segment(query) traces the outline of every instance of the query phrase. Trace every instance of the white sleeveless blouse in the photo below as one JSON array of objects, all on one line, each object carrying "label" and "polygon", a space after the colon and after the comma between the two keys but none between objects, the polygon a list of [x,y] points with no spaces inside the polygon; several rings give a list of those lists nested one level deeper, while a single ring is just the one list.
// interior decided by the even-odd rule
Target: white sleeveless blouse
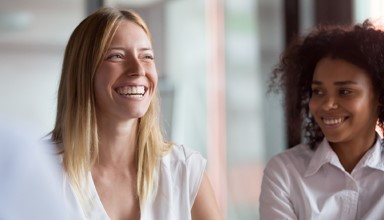
[{"label": "white sleeveless blouse", "polygon": [[[174,145],[171,151],[161,159],[160,166],[157,175],[158,186],[152,194],[150,199],[147,203],[145,209],[141,211],[141,220],[191,220],[191,210],[201,182],[206,166],[206,159],[202,157],[200,153],[183,146]],[[110,220],[104,208],[98,195],[90,171],[88,175],[89,187],[93,202],[90,210],[86,216],[86,210],[83,210],[65,174],[64,175],[64,188],[68,206],[73,216],[73,219],[86,220]]]}]

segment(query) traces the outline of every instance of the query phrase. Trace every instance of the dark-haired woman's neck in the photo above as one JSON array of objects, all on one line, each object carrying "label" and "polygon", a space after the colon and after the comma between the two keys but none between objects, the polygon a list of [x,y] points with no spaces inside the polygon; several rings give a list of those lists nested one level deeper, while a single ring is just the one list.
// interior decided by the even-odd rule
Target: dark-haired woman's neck
[{"label": "dark-haired woman's neck", "polygon": [[335,143],[331,143],[330,141],[330,144],[332,148],[337,155],[341,164],[348,173],[351,173],[355,167],[361,159],[365,154],[368,151],[373,147],[376,141],[376,133],[373,133],[367,138],[354,139],[350,141]]}]

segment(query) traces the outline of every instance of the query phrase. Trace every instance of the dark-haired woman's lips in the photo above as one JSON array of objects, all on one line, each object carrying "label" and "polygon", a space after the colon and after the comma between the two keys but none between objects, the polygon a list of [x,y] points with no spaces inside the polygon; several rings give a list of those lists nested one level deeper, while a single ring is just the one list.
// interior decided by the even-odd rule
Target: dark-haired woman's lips
[{"label": "dark-haired woman's lips", "polygon": [[329,126],[337,126],[343,123],[348,117],[322,117],[321,119],[324,125]]}]

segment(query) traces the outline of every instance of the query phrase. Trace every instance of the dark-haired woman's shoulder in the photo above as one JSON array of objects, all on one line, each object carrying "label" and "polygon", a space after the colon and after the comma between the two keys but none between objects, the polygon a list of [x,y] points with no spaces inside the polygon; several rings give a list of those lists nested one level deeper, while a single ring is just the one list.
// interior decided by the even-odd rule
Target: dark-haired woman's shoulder
[{"label": "dark-haired woman's shoulder", "polygon": [[283,172],[293,172],[304,173],[309,164],[311,159],[316,151],[311,149],[309,145],[305,144],[300,144],[293,147],[275,155],[269,160],[265,168],[266,171],[278,170],[281,171],[286,170]]},{"label": "dark-haired woman's shoulder", "polygon": [[297,218],[292,199],[292,195],[296,193],[296,187],[298,182],[301,182],[310,163],[311,159],[316,152],[307,145],[301,144],[278,154],[272,157],[267,164],[264,171],[261,189],[260,202],[260,219],[297,219]]}]

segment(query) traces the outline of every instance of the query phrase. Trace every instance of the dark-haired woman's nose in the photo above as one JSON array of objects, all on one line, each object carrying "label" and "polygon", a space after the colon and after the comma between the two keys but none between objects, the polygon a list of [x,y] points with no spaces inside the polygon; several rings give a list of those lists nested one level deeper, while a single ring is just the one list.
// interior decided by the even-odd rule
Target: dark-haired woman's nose
[{"label": "dark-haired woman's nose", "polygon": [[332,96],[326,96],[326,98],[325,96],[322,104],[322,108],[326,111],[333,110],[338,108],[337,98],[336,98]]}]

